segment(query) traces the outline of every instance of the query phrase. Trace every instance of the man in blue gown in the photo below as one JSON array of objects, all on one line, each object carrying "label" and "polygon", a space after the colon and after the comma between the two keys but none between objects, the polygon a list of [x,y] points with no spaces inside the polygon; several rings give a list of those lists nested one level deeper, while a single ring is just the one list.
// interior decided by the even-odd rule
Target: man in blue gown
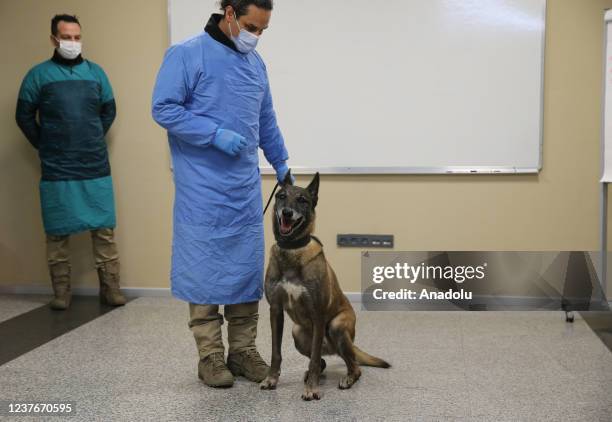
[{"label": "man in blue gown", "polygon": [[[198,376],[208,385],[215,387],[230,387],[238,374],[258,383],[267,375],[268,367],[255,348],[259,303],[263,293],[264,245],[261,187],[257,147],[262,148],[266,158],[276,171],[277,179],[282,180],[288,170],[288,154],[276,120],[265,64],[255,49],[258,38],[268,26],[272,9],[272,0],[222,0],[221,5],[222,14],[212,14],[202,33],[168,49],[158,74],[153,94],[152,115],[156,122],[167,130],[172,159],[175,188],[171,282],[173,296],[190,303],[190,324],[199,352]],[[221,331],[223,317],[219,312],[219,305],[224,305],[224,315],[228,323],[228,355],[226,366]]]}]

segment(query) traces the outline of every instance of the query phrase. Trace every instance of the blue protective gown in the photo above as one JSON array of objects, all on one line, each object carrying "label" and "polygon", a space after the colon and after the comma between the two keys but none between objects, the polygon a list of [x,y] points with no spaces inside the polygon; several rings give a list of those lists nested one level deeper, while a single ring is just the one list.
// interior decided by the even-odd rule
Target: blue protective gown
[{"label": "blue protective gown", "polygon": [[[167,49],[153,92],[152,114],[156,122],[167,129],[173,165],[175,189],[171,277],[172,292],[175,297],[192,303],[205,304],[233,304],[261,300],[263,291],[264,245],[261,186],[257,148],[262,147],[267,160],[275,166],[289,159],[282,135],[277,125],[265,65],[257,52],[242,54],[215,40],[207,32]],[[230,157],[210,144],[218,128],[230,129],[245,137],[248,144],[238,157]]]}]

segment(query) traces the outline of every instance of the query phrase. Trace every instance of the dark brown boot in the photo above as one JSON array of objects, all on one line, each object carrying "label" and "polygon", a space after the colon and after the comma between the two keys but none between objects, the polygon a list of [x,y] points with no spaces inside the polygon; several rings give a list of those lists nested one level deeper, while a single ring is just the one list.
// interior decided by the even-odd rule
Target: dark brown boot
[{"label": "dark brown boot", "polygon": [[50,303],[50,307],[55,310],[65,310],[70,306],[71,298],[70,275],[70,264],[67,262],[59,262],[49,266],[50,274],[55,298]]},{"label": "dark brown boot", "polygon": [[250,302],[239,304],[225,305],[224,310],[225,317],[228,322],[228,336],[229,350],[227,362],[228,367],[234,376],[243,376],[251,381],[258,382],[262,381],[268,374],[269,368],[256,349],[255,342],[257,333],[258,313],[258,302]]},{"label": "dark brown boot", "polygon": [[225,364],[223,352],[215,352],[205,357],[199,361],[198,370],[198,377],[208,386],[220,388],[227,388],[232,386],[234,382],[234,377]]},{"label": "dark brown boot", "polygon": [[261,357],[256,349],[249,349],[244,351],[229,353],[227,361],[227,366],[234,376],[243,376],[253,382],[260,382],[264,380],[268,374],[270,368]]},{"label": "dark brown boot", "polygon": [[119,280],[120,280],[119,273],[119,260],[114,260],[99,265],[97,270],[100,284],[100,302],[106,304],[113,306],[120,306],[125,305],[126,299],[120,291]]}]

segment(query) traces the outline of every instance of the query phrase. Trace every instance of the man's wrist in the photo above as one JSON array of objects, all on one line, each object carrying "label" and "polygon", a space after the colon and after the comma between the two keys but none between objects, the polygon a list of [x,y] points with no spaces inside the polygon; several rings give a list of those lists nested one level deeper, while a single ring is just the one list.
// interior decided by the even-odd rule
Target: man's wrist
[{"label": "man's wrist", "polygon": [[287,161],[281,161],[277,163],[272,165],[274,169],[277,174],[281,172],[282,170],[283,174],[288,170],[288,168]]},{"label": "man's wrist", "polygon": [[218,128],[213,135],[210,142],[210,145],[215,146],[216,146],[217,142],[217,137],[219,136],[219,132],[223,129]]}]

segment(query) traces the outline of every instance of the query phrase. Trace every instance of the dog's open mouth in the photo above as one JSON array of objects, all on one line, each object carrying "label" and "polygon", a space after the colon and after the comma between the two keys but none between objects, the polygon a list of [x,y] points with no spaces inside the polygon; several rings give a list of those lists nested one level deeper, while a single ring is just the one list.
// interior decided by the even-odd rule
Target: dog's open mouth
[{"label": "dog's open mouth", "polygon": [[303,216],[296,219],[291,218],[281,215],[278,220],[279,220],[279,229],[281,234],[286,236],[290,234],[299,226],[300,226],[303,221]]}]

